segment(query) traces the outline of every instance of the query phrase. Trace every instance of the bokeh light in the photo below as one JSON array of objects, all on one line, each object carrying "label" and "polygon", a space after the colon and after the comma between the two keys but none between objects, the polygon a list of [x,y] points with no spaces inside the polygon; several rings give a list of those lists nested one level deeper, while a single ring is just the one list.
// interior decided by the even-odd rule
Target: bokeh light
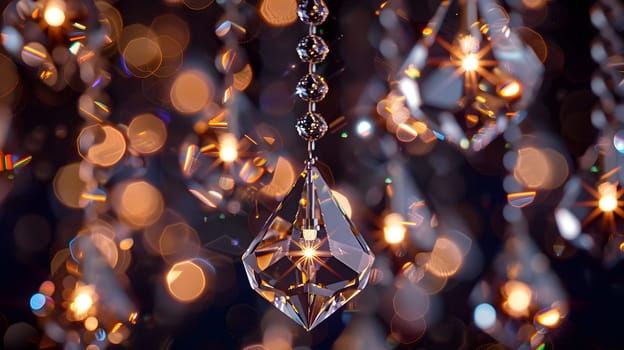
[{"label": "bokeh light", "polygon": [[205,292],[207,280],[203,269],[199,264],[192,260],[187,260],[176,263],[172,266],[167,273],[166,277],[167,289],[171,296],[178,301],[186,303],[195,301]]},{"label": "bokeh light", "polygon": [[171,88],[170,95],[171,102],[176,110],[183,114],[193,114],[200,111],[206,106],[213,96],[213,89],[207,76],[202,72],[195,70],[190,70],[180,73],[175,79]]},{"label": "bokeh light", "polygon": [[116,185],[112,193],[112,204],[113,208],[117,214],[124,222],[133,227],[144,227],[156,222],[162,213],[164,206],[163,198],[159,191],[153,186],[145,181],[137,180],[126,182]]},{"label": "bokeh light", "polygon": [[278,27],[290,25],[297,20],[296,12],[297,4],[296,0],[262,0],[259,5],[259,12],[263,20],[269,25]]},{"label": "bokeh light", "polygon": [[485,303],[476,306],[473,313],[473,318],[476,325],[480,328],[486,330],[494,326],[497,320],[495,308],[492,305]]},{"label": "bokeh light", "polygon": [[403,217],[399,214],[395,213],[390,213],[384,217],[384,223],[383,232],[385,241],[389,244],[397,244],[402,242],[405,238],[407,230],[403,223],[404,221]]},{"label": "bokeh light", "polygon": [[167,136],[167,131],[164,122],[159,118],[152,114],[142,114],[135,117],[128,126],[127,133],[131,148],[142,154],[148,155],[158,152],[165,144]]},{"label": "bokeh light", "polygon": [[64,1],[49,0],[51,1],[47,1],[44,12],[44,18],[47,24],[53,27],[58,27],[62,25],[65,21],[66,15],[65,17]]}]

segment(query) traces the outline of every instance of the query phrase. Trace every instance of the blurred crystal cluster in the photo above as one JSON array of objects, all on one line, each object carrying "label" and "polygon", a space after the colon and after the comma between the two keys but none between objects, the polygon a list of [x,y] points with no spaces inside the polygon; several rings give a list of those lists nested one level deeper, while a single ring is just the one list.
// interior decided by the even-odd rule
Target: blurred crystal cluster
[{"label": "blurred crystal cluster", "polygon": [[[622,300],[624,119],[623,99],[624,7],[619,0],[594,0],[591,5],[549,0],[354,1],[237,0],[17,0],[1,2],[0,73],[0,208],[1,242],[0,333],[5,349],[190,349],[299,350],[322,349],[485,349],[620,348],[624,343],[616,318],[624,311]],[[342,230],[308,249],[330,255],[309,256],[303,247],[289,256],[277,242],[302,227],[309,197],[324,210],[320,215],[324,231],[332,221]],[[258,277],[257,291],[311,331],[302,328],[256,294],[247,284],[247,274]],[[292,274],[293,268],[314,270],[333,283],[307,283],[307,274]],[[258,231],[264,233],[254,251],[240,258]],[[288,290],[296,282],[314,291]],[[296,305],[322,305],[301,313]],[[302,194],[315,187],[318,198]],[[311,165],[302,172],[307,155]]]}]

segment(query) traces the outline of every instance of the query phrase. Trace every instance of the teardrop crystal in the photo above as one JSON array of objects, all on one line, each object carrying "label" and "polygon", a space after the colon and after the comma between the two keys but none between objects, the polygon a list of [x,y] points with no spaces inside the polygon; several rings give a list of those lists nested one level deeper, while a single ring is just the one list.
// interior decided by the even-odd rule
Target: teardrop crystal
[{"label": "teardrop crystal", "polygon": [[[426,122],[429,127],[443,137],[465,149],[480,150],[506,129],[509,121],[520,121],[525,116],[527,107],[534,99],[541,82],[543,66],[530,47],[525,45],[510,26],[508,13],[493,0],[466,0],[462,1],[449,1],[442,1],[434,16],[425,28],[421,39],[412,50],[399,72],[398,87],[412,116],[417,119]],[[452,24],[457,12],[460,13],[458,25],[454,28]],[[442,22],[445,27],[441,30]]]},{"label": "teardrop crystal", "polygon": [[253,289],[301,326],[308,330],[315,327],[354,297],[366,286],[374,259],[374,256],[359,232],[343,211],[333,196],[329,187],[316,167],[308,164],[291,190],[270,217],[263,228],[244,254],[242,259],[250,283]]}]

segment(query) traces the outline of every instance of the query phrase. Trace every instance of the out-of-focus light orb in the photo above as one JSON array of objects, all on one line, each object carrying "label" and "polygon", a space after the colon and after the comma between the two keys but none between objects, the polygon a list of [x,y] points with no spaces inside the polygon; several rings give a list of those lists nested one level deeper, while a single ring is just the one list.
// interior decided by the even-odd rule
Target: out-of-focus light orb
[{"label": "out-of-focus light orb", "polygon": [[472,72],[478,69],[479,67],[479,59],[477,55],[472,53],[467,55],[462,59],[462,60],[461,64],[463,69],[467,72]]},{"label": "out-of-focus light orb", "polygon": [[560,235],[567,240],[571,240],[576,239],[580,235],[582,227],[579,219],[571,213],[568,209],[564,208],[558,208],[555,212],[555,221],[559,230]]},{"label": "out-of-focus light orb", "polygon": [[513,172],[514,178],[522,185],[530,189],[552,189],[560,186],[567,178],[569,174],[569,165],[567,161],[560,152],[550,148],[542,148],[534,146],[528,146],[518,149],[518,157]]},{"label": "out-of-focus light orb", "polygon": [[506,297],[505,304],[504,304],[512,316],[526,313],[527,310],[531,303],[532,296],[532,292],[529,286],[521,282],[517,281],[510,281],[505,284],[504,289],[504,293]]},{"label": "out-of-focus light orb", "polygon": [[450,239],[442,237],[436,240],[433,249],[425,266],[426,266],[427,270],[439,277],[449,277],[455,274],[461,268],[463,261],[463,256],[462,252],[456,243]]},{"label": "out-of-focus light orb", "polygon": [[483,303],[476,306],[473,313],[473,318],[476,325],[481,329],[486,330],[490,328],[495,325],[497,317],[495,308],[491,305],[487,303]]},{"label": "out-of-focus light orb", "polygon": [[86,318],[84,322],[85,329],[86,329],[89,331],[93,331],[96,329],[97,329],[99,322],[97,318],[92,316]]},{"label": "out-of-focus light orb", "polygon": [[166,277],[167,289],[172,297],[181,302],[188,303],[196,300],[204,293],[206,286],[206,278],[203,268],[191,260],[186,260],[175,264],[171,267]]},{"label": "out-of-focus light orb", "polygon": [[39,290],[39,292],[43,294],[51,297],[55,290],[55,286],[53,282],[48,280],[49,281],[45,281],[40,285]]},{"label": "out-of-focus light orb", "polygon": [[339,192],[334,190],[331,190],[333,196],[336,201],[343,212],[348,218],[352,218],[352,208],[348,199],[346,196]]},{"label": "out-of-focus light orb", "polygon": [[389,244],[396,244],[401,243],[404,239],[407,231],[403,223],[403,219],[401,215],[396,213],[392,213],[384,216],[384,229],[383,227],[384,237],[385,241]]},{"label": "out-of-focus light orb", "polygon": [[117,215],[126,223],[134,227],[144,227],[152,224],[157,221],[164,209],[164,201],[160,192],[152,185],[144,181],[138,180],[126,182],[118,185],[113,191],[112,196],[112,206]]},{"label": "out-of-focus light orb", "polygon": [[297,20],[297,2],[294,0],[263,0],[259,6],[259,12],[261,17],[268,25],[277,27],[290,25]]},{"label": "out-of-focus light orb", "polygon": [[546,327],[550,328],[554,328],[558,326],[562,320],[562,316],[560,311],[557,308],[553,307],[552,308],[548,308],[537,312],[534,317],[535,322],[540,325]]},{"label": "out-of-focus light orb", "polygon": [[86,206],[80,200],[81,196],[84,191],[86,184],[80,176],[80,163],[72,163],[59,169],[54,178],[53,184],[54,192],[58,200],[66,206],[73,208],[80,208]]},{"label": "out-of-focus light orb", "polygon": [[56,27],[61,26],[65,21],[66,17],[64,11],[59,3],[55,2],[51,2],[46,8],[44,12],[44,19],[49,26]]},{"label": "out-of-focus light orb", "polygon": [[356,131],[359,136],[363,138],[367,138],[371,136],[373,131],[373,126],[371,122],[365,119],[363,119],[358,122],[356,126]]},{"label": "out-of-focus light orb", "polygon": [[236,160],[238,156],[238,142],[235,136],[231,134],[225,134],[220,137],[219,144],[220,142],[219,151],[219,157],[222,161],[226,163],[230,163]]},{"label": "out-of-focus light orb", "polygon": [[35,293],[30,299],[30,306],[33,311],[41,310],[45,305],[46,303],[46,296],[40,293]]},{"label": "out-of-focus light orb", "polygon": [[270,183],[261,189],[261,194],[280,200],[289,192],[296,179],[297,174],[296,174],[292,164],[284,157],[279,157],[276,164],[274,173]]},{"label": "out-of-focus light orb", "polygon": [[73,317],[77,320],[82,320],[87,317],[89,312],[94,305],[95,301],[93,295],[94,294],[93,287],[89,286],[83,286],[75,289],[73,300],[70,305],[69,309],[73,312]]},{"label": "out-of-focus light orb", "polygon": [[134,243],[134,242],[133,238],[125,238],[119,242],[119,249],[122,250],[129,250],[133,247]]},{"label": "out-of-focus light orb", "polygon": [[210,100],[212,98],[213,90],[206,75],[199,71],[195,70],[191,70],[182,73],[176,78],[171,88],[170,95],[171,101],[175,109],[184,114],[193,114],[202,110]]},{"label": "out-of-focus light orb", "polygon": [[142,114],[135,117],[128,126],[127,133],[130,144],[133,149],[142,154],[147,155],[158,152],[165,144],[167,136],[167,131],[164,122],[159,118],[152,114]]},{"label": "out-of-focus light orb", "polygon": [[624,153],[624,130],[619,130],[614,134],[613,139],[613,144],[615,149],[620,153]]},{"label": "out-of-focus light orb", "polygon": [[600,195],[598,202],[598,206],[601,211],[606,212],[611,212],[615,210],[618,206],[618,201],[616,197],[617,193],[617,186],[612,183],[606,182],[598,185],[598,192]]},{"label": "out-of-focus light orb", "polygon": [[234,88],[240,91],[244,91],[251,83],[253,79],[253,71],[250,65],[246,64],[241,70],[233,74],[233,84]]}]

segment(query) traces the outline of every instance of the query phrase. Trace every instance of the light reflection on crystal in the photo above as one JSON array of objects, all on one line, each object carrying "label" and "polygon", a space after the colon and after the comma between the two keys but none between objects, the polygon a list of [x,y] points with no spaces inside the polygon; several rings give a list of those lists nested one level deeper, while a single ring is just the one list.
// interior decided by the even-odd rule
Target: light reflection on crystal
[{"label": "light reflection on crystal", "polygon": [[541,79],[542,65],[531,49],[524,45],[516,33],[510,30],[508,14],[492,0],[460,2],[460,20],[453,38],[448,36],[453,30],[440,31],[441,22],[447,23],[446,18],[456,13],[453,1],[442,1],[430,23],[423,31],[423,36],[405,61],[398,78],[398,87],[413,117],[426,122],[428,126],[444,134],[449,141],[477,151],[486,146],[506,128],[509,120],[522,119],[524,110],[533,99]]},{"label": "light reflection on crystal", "polygon": [[307,330],[312,329],[359,293],[366,286],[374,257],[359,233],[334,199],[330,189],[315,166],[310,165],[299,177],[295,184],[243,256],[243,261],[252,288],[284,313]]},{"label": "light reflection on crystal", "polygon": [[523,208],[533,203],[536,195],[536,191],[528,191],[524,192],[509,193],[507,196],[508,203],[512,206],[518,208]]}]

